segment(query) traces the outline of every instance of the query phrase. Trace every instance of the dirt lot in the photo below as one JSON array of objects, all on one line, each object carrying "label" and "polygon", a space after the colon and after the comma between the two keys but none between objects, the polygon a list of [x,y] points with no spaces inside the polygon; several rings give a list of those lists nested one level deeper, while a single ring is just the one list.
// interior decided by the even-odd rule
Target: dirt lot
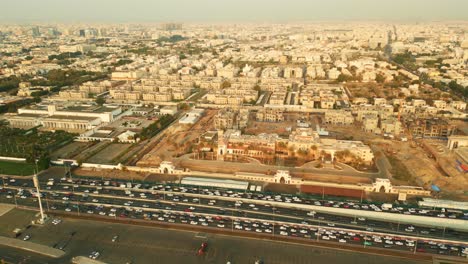
[{"label": "dirt lot", "polygon": [[128,149],[132,144],[114,143],[111,144],[88,159],[85,161],[91,163],[112,164],[117,164],[119,163],[115,158],[119,157],[119,155]]},{"label": "dirt lot", "polygon": [[51,158],[52,160],[62,158],[73,158],[83,150],[87,148],[88,146],[92,145],[92,143],[80,142],[72,142],[58,149],[52,153],[51,154]]},{"label": "dirt lot", "polygon": [[421,142],[423,147],[430,153],[431,161],[437,164],[444,177],[432,177],[429,179],[434,184],[441,188],[443,197],[452,198],[457,198],[465,200],[468,200],[468,177],[464,174],[457,170],[455,166],[456,162],[456,156],[453,151],[449,151],[446,147],[446,141],[434,140],[425,140]]},{"label": "dirt lot", "polygon": [[202,118],[193,125],[185,125],[177,123],[167,129],[171,132],[165,137],[147,154],[136,164],[140,166],[154,166],[159,164],[163,160],[167,160],[171,161],[174,157],[188,153],[192,144],[198,140],[198,137],[207,131],[214,130],[213,118],[217,111],[218,110],[206,110]]},{"label": "dirt lot", "polygon": [[112,179],[124,179],[128,180],[132,179],[137,180],[141,180],[146,179],[144,178],[148,176],[148,173],[143,173],[121,170],[108,170],[104,169],[84,168],[78,168],[73,170],[73,175],[77,176],[92,177],[98,178],[100,177]]}]

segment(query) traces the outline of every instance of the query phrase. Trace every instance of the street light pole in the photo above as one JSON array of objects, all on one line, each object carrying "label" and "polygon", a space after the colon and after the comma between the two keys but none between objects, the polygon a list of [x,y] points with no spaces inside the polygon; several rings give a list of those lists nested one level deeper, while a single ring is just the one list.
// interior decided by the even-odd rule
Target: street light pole
[{"label": "street light pole", "polygon": [[36,188],[38,200],[40,211],[41,217],[40,221],[42,222],[40,223],[44,223],[45,219],[44,213],[43,211],[41,199],[41,195],[39,187],[39,182],[37,176],[37,174],[34,174],[33,179],[34,185]]}]

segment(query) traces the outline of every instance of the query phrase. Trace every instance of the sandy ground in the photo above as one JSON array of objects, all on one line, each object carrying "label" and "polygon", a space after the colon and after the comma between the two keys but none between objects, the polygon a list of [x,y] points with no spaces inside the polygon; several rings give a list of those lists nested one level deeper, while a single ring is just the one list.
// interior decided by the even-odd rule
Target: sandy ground
[{"label": "sandy ground", "polygon": [[204,116],[195,124],[191,126],[189,125],[182,125],[177,123],[170,127],[166,137],[165,137],[147,154],[143,158],[139,160],[137,164],[143,166],[154,166],[159,164],[163,160],[167,160],[171,161],[174,157],[187,153],[188,149],[192,143],[196,142],[201,135],[207,131],[213,130],[213,116],[216,114],[217,110],[206,110]]}]

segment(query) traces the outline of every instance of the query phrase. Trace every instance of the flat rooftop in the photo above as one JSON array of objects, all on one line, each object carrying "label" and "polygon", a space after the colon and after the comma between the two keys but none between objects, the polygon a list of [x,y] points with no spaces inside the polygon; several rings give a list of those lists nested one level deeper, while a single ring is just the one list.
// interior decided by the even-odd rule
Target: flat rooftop
[{"label": "flat rooftop", "polygon": [[181,184],[188,185],[206,186],[226,188],[235,189],[247,190],[249,183],[244,181],[228,180],[217,179],[211,178],[187,177],[186,177],[181,180]]},{"label": "flat rooftop", "polygon": [[54,115],[52,116],[44,118],[47,120],[61,120],[78,121],[90,121],[98,119],[98,117],[93,117],[77,116],[59,115]]}]

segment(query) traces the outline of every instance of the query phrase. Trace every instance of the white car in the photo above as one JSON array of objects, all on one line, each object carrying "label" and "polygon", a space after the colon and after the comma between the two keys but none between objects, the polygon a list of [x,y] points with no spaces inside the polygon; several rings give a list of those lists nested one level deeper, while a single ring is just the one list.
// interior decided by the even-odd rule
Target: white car
[{"label": "white car", "polygon": [[338,243],[339,242],[342,243],[346,243],[348,242],[344,239],[339,239]]},{"label": "white car", "polygon": [[286,233],[288,232],[282,231],[281,230],[280,235],[287,236],[290,234]]}]

